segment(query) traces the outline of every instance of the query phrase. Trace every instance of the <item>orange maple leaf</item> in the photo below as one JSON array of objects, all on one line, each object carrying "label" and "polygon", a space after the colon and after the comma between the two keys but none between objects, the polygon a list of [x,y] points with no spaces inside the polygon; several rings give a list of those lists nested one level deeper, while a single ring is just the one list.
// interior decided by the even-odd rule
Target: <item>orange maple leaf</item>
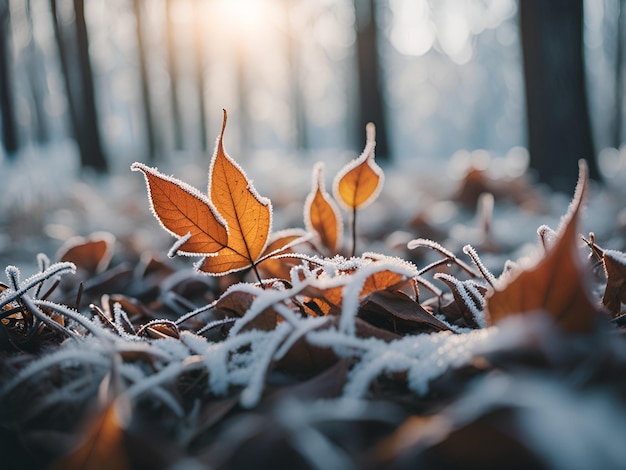
[{"label": "orange maple leaf", "polygon": [[336,199],[342,203],[347,209],[352,210],[363,208],[374,200],[380,192],[384,179],[384,174],[382,170],[374,161],[375,139],[375,125],[369,122],[366,127],[366,145],[362,154],[357,158],[353,160],[343,167],[337,174],[334,180],[333,191]]},{"label": "orange maple leaf", "polygon": [[266,245],[271,228],[272,207],[269,199],[263,198],[258,194],[239,166],[224,152],[223,139],[228,115],[224,109],[223,127],[210,166],[208,196],[180,180],[161,174],[155,169],[135,162],[130,169],[143,172],[147,183],[152,211],[165,229],[178,238],[169,254],[201,255],[205,258],[195,265],[200,270],[213,275],[222,275],[252,267],[254,269]]},{"label": "orange maple leaf", "polygon": [[587,186],[588,177],[586,164],[581,160],[579,180],[574,198],[558,232],[558,237],[536,264],[525,269],[520,268],[504,274],[494,288],[486,296],[486,315],[489,324],[497,323],[508,316],[541,311],[549,313],[564,330],[574,332],[584,332],[592,329],[596,319],[598,310],[589,292],[590,288],[577,248],[577,223]]},{"label": "orange maple leaf", "polygon": [[323,178],[324,165],[319,161],[315,166],[313,171],[312,188],[305,201],[304,210],[304,219],[307,230],[317,233],[323,246],[327,248],[331,253],[335,253],[341,239],[343,229],[341,216],[337,207],[334,201],[326,191]]},{"label": "orange maple leaf", "polygon": [[198,265],[200,270],[216,275],[222,275],[241,270],[255,265],[266,247],[271,228],[272,214],[272,208],[270,200],[259,195],[238,164],[224,151],[223,138],[227,120],[227,114],[225,110],[222,129],[214,155],[210,166],[208,191],[211,200],[227,224],[228,234],[228,243],[214,257],[208,256]]}]

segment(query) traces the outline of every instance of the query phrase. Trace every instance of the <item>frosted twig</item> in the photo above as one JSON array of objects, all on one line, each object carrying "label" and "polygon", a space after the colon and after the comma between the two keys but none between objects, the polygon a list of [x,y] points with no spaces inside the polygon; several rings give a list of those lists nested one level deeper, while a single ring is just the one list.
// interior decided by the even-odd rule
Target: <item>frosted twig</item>
[{"label": "frosted twig", "polygon": [[178,325],[179,325],[189,319],[215,307],[219,299],[217,299],[212,302],[204,306],[198,308],[180,317],[173,322]]},{"label": "frosted twig", "polygon": [[270,337],[268,342],[265,346],[264,350],[260,351],[253,372],[249,379],[247,387],[242,392],[240,398],[240,402],[243,407],[248,408],[254,407],[260,399],[263,391],[265,380],[269,367],[276,352],[283,340],[292,329],[290,325],[286,323],[281,323],[270,333]]},{"label": "frosted twig", "polygon": [[73,263],[65,262],[60,263],[55,263],[43,272],[34,275],[28,278],[24,282],[19,283],[19,275],[19,269],[14,266],[8,266],[5,271],[10,282],[17,282],[20,284],[19,288],[14,289],[13,292],[9,293],[3,292],[6,296],[0,300],[0,309],[1,309],[8,304],[17,300],[30,289],[53,276],[68,273],[76,273],[76,268]]},{"label": "frosted twig", "polygon": [[433,240],[420,238],[409,241],[407,244],[407,248],[411,250],[420,247],[424,247],[429,248],[441,254],[459,266],[463,270],[473,277],[479,277],[478,273],[477,273],[467,264],[458,258],[450,251],[446,249],[441,245]]},{"label": "frosted twig", "polygon": [[[38,319],[45,324],[50,328],[59,332],[68,337],[78,338],[78,335],[64,326],[58,323],[52,319],[42,311],[39,307],[30,297],[26,295],[22,295],[21,300],[30,313],[31,313]],[[39,301],[42,302],[47,302],[45,301]]]},{"label": "frosted twig", "polygon": [[[47,300],[33,299],[33,304],[39,307],[42,307],[56,312],[74,321],[84,327],[88,331],[98,338],[110,341],[114,336],[110,334],[111,333],[97,323],[78,312],[64,305],[53,302]],[[29,297],[24,296],[25,299]],[[73,336],[77,336],[74,333]]]},{"label": "frosted twig", "polygon": [[436,279],[440,279],[446,281],[454,286],[458,294],[476,322],[480,326],[481,319],[484,319],[484,312],[477,306],[477,302],[482,308],[484,305],[484,301],[482,296],[473,286],[473,293],[477,294],[476,298],[469,293],[465,283],[446,273],[437,273],[435,276]]},{"label": "frosted twig", "polygon": [[483,277],[492,288],[496,280],[492,273],[486,268],[480,259],[476,251],[472,246],[468,244],[463,247],[463,252],[469,256],[479,270]]},{"label": "frosted twig", "polygon": [[108,369],[111,363],[110,359],[102,354],[102,350],[98,348],[69,348],[67,349],[61,349],[57,351],[43,356],[31,362],[17,373],[14,377],[6,382],[0,389],[0,397],[5,396],[13,390],[14,388],[38,374],[66,362],[73,364],[90,364]]}]

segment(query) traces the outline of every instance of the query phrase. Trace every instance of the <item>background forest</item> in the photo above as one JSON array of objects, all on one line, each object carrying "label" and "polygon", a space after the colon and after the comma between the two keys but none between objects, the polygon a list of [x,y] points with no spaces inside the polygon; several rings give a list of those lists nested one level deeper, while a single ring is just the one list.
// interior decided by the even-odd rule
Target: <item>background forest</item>
[{"label": "background forest", "polygon": [[[378,157],[417,163],[481,149],[501,156],[519,147],[536,146],[534,167],[564,158],[591,160],[605,148],[619,149],[624,137],[624,51],[623,2],[619,0],[549,2],[502,0],[376,0],[234,0],[2,0],[0,30],[2,143],[4,163],[26,152],[60,153],[48,149],[74,141],[67,149],[80,157],[81,165],[99,170],[125,168],[131,161],[200,160],[211,150],[223,107],[229,110],[233,124],[232,151],[247,160],[256,152],[270,151],[293,155],[360,146],[364,123],[372,120],[378,127]],[[541,152],[554,152],[556,141],[567,156],[546,158]],[[575,182],[575,164],[568,182]],[[561,107],[561,115],[548,110]],[[581,140],[569,143],[578,134]]]}]

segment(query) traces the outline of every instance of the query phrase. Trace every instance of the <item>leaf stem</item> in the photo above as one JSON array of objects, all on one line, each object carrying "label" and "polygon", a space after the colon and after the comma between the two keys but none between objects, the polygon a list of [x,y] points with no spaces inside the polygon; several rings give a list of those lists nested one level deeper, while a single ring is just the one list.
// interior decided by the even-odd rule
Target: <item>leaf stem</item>
[{"label": "leaf stem", "polygon": [[265,289],[265,285],[262,278],[261,277],[256,265],[256,263],[252,263],[252,268],[255,274],[255,275],[259,282],[262,289]]},{"label": "leaf stem", "polygon": [[353,207],[352,216],[352,251],[351,256],[354,257],[356,253],[356,218],[357,211],[356,207]]}]

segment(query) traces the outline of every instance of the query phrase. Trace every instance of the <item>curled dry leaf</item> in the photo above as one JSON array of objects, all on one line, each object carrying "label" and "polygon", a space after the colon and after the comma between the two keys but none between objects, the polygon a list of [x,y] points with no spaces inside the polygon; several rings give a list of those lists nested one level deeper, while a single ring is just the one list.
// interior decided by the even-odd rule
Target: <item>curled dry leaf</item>
[{"label": "curled dry leaf", "polygon": [[222,131],[210,166],[209,183],[209,194],[213,203],[223,218],[228,228],[228,244],[218,251],[217,256],[205,258],[199,266],[200,270],[216,275],[220,275],[241,270],[255,265],[266,247],[271,228],[272,209],[270,200],[262,197],[258,194],[240,167],[224,150],[223,140],[227,119],[225,110]]},{"label": "curled dry leaf", "polygon": [[336,199],[349,210],[353,210],[360,209],[371,203],[379,194],[384,180],[384,174],[382,170],[374,161],[375,139],[375,125],[369,122],[366,127],[366,145],[364,151],[357,159],[353,160],[343,167],[337,174],[334,180],[333,191]]},{"label": "curled dry leaf", "polygon": [[108,232],[96,232],[87,237],[76,236],[67,240],[58,250],[56,257],[59,261],[74,263],[78,269],[84,270],[86,274],[92,275],[102,272],[107,268],[112,257],[115,240],[114,235]]},{"label": "curled dry leaf", "polygon": [[324,163],[318,162],[313,169],[312,188],[306,199],[304,207],[304,219],[305,225],[308,231],[317,233],[321,244],[331,253],[335,253],[340,243],[343,229],[341,215],[335,202],[326,191],[323,178],[324,172]]},{"label": "curled dry leaf", "polygon": [[621,308],[621,304],[626,302],[626,254],[613,250],[604,250],[602,258],[607,278],[607,282],[604,294],[602,300],[603,305],[614,315],[620,314]]},{"label": "curled dry leaf", "polygon": [[579,179],[574,198],[567,213],[563,218],[557,239],[538,262],[529,268],[517,268],[505,273],[487,295],[486,304],[487,319],[490,324],[497,323],[508,316],[543,311],[551,315],[564,330],[572,332],[587,332],[593,328],[597,317],[597,309],[589,294],[590,286],[577,249],[577,222],[587,188],[588,178],[586,163],[581,160]]},{"label": "curled dry leaf", "polygon": [[171,321],[162,319],[152,321],[144,325],[137,331],[137,335],[155,339],[162,339],[169,338],[180,339],[180,333],[176,324]]}]

